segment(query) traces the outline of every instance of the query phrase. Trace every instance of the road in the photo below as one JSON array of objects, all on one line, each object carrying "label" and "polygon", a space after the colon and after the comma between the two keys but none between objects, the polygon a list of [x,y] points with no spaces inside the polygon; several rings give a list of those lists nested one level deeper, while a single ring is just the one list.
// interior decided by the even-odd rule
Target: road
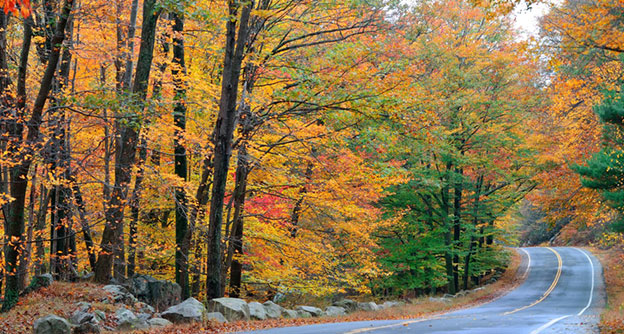
[{"label": "road", "polygon": [[598,333],[597,325],[600,312],[604,304],[604,286],[601,266],[598,260],[588,252],[577,248],[565,247],[550,248],[546,247],[520,248],[523,258],[520,270],[524,270],[528,275],[520,286],[494,301],[479,306],[429,318],[405,320],[366,321],[323,324],[272,329],[254,332],[268,334],[300,334],[335,333],[355,334],[362,333],[387,334],[407,333],[430,334],[531,334]]}]

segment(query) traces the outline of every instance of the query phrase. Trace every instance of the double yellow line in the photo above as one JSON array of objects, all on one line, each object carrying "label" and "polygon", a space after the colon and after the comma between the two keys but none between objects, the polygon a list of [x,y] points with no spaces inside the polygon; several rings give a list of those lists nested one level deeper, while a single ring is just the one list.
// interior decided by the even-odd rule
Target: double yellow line
[{"label": "double yellow line", "polygon": [[559,253],[550,247],[545,247],[553,252],[556,256],[558,261],[558,267],[556,275],[554,280],[546,292],[539,299],[532,303],[526,306],[521,307],[511,311],[503,313],[503,315],[507,315],[511,314],[527,309],[536,305],[546,299],[549,295],[555,288],[560,278],[562,271],[562,259]]}]

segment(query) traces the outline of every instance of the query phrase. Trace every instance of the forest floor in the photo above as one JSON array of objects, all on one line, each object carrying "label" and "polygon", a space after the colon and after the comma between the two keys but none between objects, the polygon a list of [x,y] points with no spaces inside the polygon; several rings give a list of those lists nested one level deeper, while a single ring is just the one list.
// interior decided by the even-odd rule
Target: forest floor
[{"label": "forest floor", "polygon": [[601,334],[619,334],[624,333],[624,249],[616,247],[606,250],[591,247],[590,249],[593,254],[598,257],[603,267],[607,297],[607,303],[601,316],[600,327]]},{"label": "forest floor", "polygon": [[[406,305],[377,311],[361,311],[352,313],[346,316],[336,317],[331,317],[242,321],[220,324],[209,322],[184,325],[174,325],[160,329],[138,330],[132,333],[178,334],[193,333],[211,334],[262,329],[320,323],[391,319],[409,319],[437,315],[459,309],[479,305],[493,300],[500,297],[521,283],[521,274],[518,270],[521,262],[521,256],[516,252],[512,252],[510,264],[508,268],[496,282],[485,286],[481,289],[460,297],[451,298],[446,301],[431,300],[427,297],[416,298]],[[29,334],[33,331],[32,327],[35,320],[40,317],[50,314],[68,318],[77,307],[75,304],[79,302],[88,302],[92,304],[94,309],[104,310],[108,314],[114,314],[116,305],[100,302],[107,294],[94,283],[73,283],[55,282],[49,287],[43,288],[22,298],[16,307],[9,312],[0,314],[0,333]],[[113,319],[107,319],[104,324],[113,321]]]}]

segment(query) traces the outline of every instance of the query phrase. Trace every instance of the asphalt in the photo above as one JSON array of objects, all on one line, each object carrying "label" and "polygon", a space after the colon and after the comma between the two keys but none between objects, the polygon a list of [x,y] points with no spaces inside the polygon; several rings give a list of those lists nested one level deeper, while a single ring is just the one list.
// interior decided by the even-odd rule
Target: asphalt
[{"label": "asphalt", "polygon": [[465,309],[430,318],[421,318],[410,320],[393,320],[334,323],[272,329],[253,332],[268,334],[366,333],[383,334],[412,333],[435,334],[538,334],[599,333],[598,327],[599,315],[605,301],[604,284],[601,264],[595,257],[585,250],[569,247],[560,247],[552,248],[536,247],[519,249],[523,257],[520,271],[527,274],[525,281],[520,286],[494,301],[473,308]]}]

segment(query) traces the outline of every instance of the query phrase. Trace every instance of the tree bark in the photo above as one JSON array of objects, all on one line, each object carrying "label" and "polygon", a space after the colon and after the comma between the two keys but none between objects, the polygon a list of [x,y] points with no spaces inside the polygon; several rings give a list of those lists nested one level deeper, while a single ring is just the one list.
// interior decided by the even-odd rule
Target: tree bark
[{"label": "tree bark", "polygon": [[454,189],[454,201],[453,205],[454,209],[453,218],[453,246],[454,250],[453,263],[453,273],[454,291],[459,292],[459,255],[461,244],[460,246],[461,228],[461,209],[462,201],[463,183],[462,179],[463,175],[463,168],[455,168],[455,177],[456,177]]},{"label": "tree bark", "polygon": [[[186,129],[186,83],[184,77],[186,74],[183,31],[184,33],[184,17],[182,13],[175,13],[171,15],[174,22],[173,29],[173,61],[172,74],[175,87],[175,103],[173,113],[174,129],[174,173],[183,181],[187,181],[187,174],[188,168],[186,150],[185,146],[182,144]],[[189,253],[193,227],[189,227],[187,198],[184,187],[180,186],[175,189],[176,248],[175,259],[175,275],[176,281],[182,288],[182,299],[186,299],[190,297],[189,269]]]},{"label": "tree bark", "polygon": [[[95,280],[100,283],[106,283],[110,281],[113,264],[114,254],[119,254],[124,246],[123,230],[124,226],[123,219],[128,191],[128,186],[131,180],[132,168],[135,162],[138,136],[141,125],[139,116],[135,113],[127,116],[123,121],[118,120],[116,128],[118,134],[116,138],[115,185],[111,195],[106,213],[106,223],[101,242],[101,249],[95,267]],[[143,20],[140,49],[136,69],[135,79],[133,87],[133,97],[137,103],[137,110],[142,111],[147,95],[147,89],[153,57],[157,21],[161,10],[156,8],[156,0],[145,0],[143,10]],[[125,272],[115,272],[115,278],[123,278]],[[117,269],[124,268],[126,266],[118,266]]]},{"label": "tree bark", "polygon": [[[2,310],[10,310],[17,302],[19,293],[19,279],[16,271],[23,245],[22,238],[24,227],[24,214],[25,200],[28,183],[27,177],[33,158],[32,154],[25,154],[15,167],[11,167],[11,179],[12,185],[10,193],[14,200],[9,206],[6,233],[9,238],[6,257],[5,270],[7,274],[6,286]],[[43,109],[48,98],[52,85],[60,55],[62,43],[65,37],[65,31],[73,4],[73,0],[64,0],[52,40],[52,47],[49,58],[33,108],[30,119],[27,126],[28,130],[25,145],[30,153],[34,150],[39,139],[42,120]]]},{"label": "tree bark", "polygon": [[[224,296],[221,281],[222,275],[221,271],[222,265],[222,246],[221,233],[223,218],[223,209],[227,177],[231,155],[231,149],[236,118],[238,86],[242,63],[249,25],[249,20],[254,1],[241,2],[237,0],[230,0],[228,4],[231,19],[227,21],[227,30],[225,54],[219,112],[215,128],[213,141],[215,146],[211,204],[209,217],[207,275],[207,298],[216,298]],[[236,36],[236,20],[238,8],[243,5],[240,18],[238,36]]]},{"label": "tree bark", "polygon": [[464,266],[463,287],[464,291],[468,289],[468,285],[470,274],[470,266],[472,257],[476,244],[476,239],[474,230],[476,230],[478,223],[479,219],[478,219],[480,199],[481,193],[481,189],[483,181],[483,175],[479,175],[477,181],[475,192],[475,197],[473,211],[473,224],[470,239],[469,249],[467,254],[465,258]]}]

